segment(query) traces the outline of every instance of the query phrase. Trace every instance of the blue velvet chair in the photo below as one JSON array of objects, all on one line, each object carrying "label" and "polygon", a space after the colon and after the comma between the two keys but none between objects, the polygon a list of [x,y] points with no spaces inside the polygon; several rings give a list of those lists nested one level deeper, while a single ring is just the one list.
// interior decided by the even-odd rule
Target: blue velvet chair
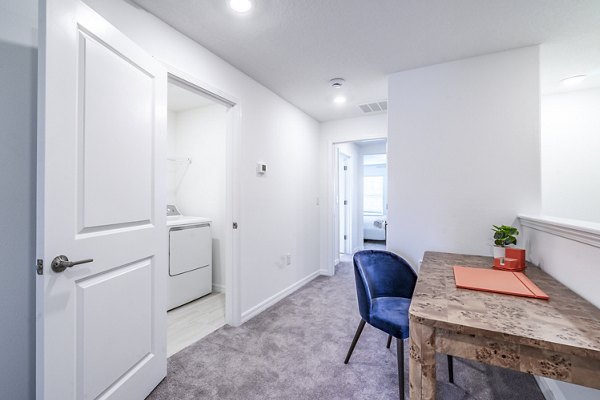
[{"label": "blue velvet chair", "polygon": [[[366,250],[355,253],[353,260],[358,303],[361,320],[352,342],[344,363],[348,363],[366,322],[388,334],[387,348],[390,348],[392,336],[397,339],[397,352],[400,400],[404,400],[404,345],[403,340],[409,337],[409,321],[408,312],[417,279],[417,275],[406,261],[394,253],[378,250]],[[448,356],[449,381],[453,384],[453,370],[452,357]]]}]

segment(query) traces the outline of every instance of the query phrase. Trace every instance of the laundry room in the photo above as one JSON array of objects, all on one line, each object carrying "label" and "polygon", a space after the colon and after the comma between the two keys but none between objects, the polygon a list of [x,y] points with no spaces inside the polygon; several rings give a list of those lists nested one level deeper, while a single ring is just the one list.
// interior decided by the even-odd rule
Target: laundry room
[{"label": "laundry room", "polygon": [[228,106],[216,98],[171,77],[168,84],[167,144],[167,196],[167,229],[169,248],[169,272],[167,287],[168,329],[168,355],[174,354],[225,324],[225,227],[227,215],[227,148]]}]

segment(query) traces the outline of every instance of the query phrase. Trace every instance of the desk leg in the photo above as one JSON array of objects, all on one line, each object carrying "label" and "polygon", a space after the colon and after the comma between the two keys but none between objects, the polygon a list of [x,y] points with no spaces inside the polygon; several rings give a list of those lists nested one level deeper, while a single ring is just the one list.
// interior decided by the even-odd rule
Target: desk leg
[{"label": "desk leg", "polygon": [[410,338],[409,380],[410,400],[435,400],[436,396],[436,375],[435,352],[435,332],[434,328],[410,321]]}]

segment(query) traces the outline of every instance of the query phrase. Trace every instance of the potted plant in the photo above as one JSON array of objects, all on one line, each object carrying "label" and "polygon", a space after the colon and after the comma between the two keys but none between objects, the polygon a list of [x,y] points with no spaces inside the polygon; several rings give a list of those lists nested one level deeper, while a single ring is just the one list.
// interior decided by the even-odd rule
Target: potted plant
[{"label": "potted plant", "polygon": [[520,233],[515,227],[503,225],[499,226],[493,224],[494,237],[493,235],[494,241],[493,252],[494,258],[498,258],[505,257],[505,247],[517,244],[516,236]]}]

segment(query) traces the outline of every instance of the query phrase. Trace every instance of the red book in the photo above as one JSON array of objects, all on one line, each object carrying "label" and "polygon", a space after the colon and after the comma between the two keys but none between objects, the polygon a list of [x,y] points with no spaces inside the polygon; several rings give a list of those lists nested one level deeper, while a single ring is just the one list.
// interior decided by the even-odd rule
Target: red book
[{"label": "red book", "polygon": [[453,266],[454,271],[456,286],[460,288],[491,292],[548,300],[549,296],[547,295],[521,272],[503,271],[481,268],[472,268],[461,266]]}]

